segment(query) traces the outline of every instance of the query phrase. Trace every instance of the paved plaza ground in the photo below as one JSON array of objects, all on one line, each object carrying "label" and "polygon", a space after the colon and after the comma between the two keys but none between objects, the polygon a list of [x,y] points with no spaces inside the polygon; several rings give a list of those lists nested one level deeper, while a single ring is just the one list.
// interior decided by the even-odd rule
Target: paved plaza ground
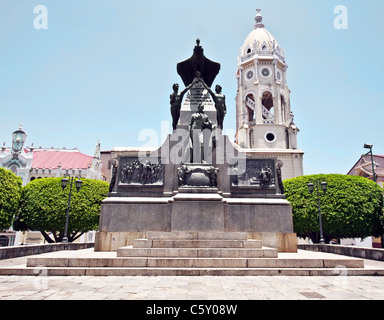
[{"label": "paved plaza ground", "polygon": [[298,276],[294,277],[280,276],[227,276],[223,277],[205,276],[201,277],[185,276],[169,276],[149,277],[145,276],[109,277],[61,277],[57,276],[47,277],[9,276],[0,276],[0,300],[103,300],[107,299],[118,300],[122,299],[131,300],[293,300],[326,299],[331,300],[384,299],[384,277],[356,276],[350,277]]},{"label": "paved plaza ground", "polygon": [[[314,300],[327,300],[384,299],[384,277],[378,276],[346,276],[342,273],[335,276],[197,276],[127,276],[123,277],[113,276],[100,277],[82,276],[44,276],[44,268],[39,276],[0,276],[0,300],[118,300],[122,299],[129,300]],[[0,267],[25,266],[27,257],[0,260]],[[384,268],[384,262],[364,259],[366,268]],[[93,249],[73,251],[76,256],[89,254]],[[320,254],[302,251],[302,254]],[[55,252],[56,256],[65,253]]]}]

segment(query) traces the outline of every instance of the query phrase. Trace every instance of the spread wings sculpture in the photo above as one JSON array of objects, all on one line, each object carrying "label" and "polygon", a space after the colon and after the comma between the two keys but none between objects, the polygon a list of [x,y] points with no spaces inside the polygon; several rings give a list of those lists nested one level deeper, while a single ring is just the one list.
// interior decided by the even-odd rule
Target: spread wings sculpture
[{"label": "spread wings sculpture", "polygon": [[181,62],[177,63],[177,72],[183,80],[185,87],[192,83],[197,71],[201,74],[200,76],[209,87],[211,87],[215,78],[219,72],[221,67],[219,63],[210,60],[205,57],[203,48],[200,45],[200,39],[197,39],[193,54],[190,58]]}]

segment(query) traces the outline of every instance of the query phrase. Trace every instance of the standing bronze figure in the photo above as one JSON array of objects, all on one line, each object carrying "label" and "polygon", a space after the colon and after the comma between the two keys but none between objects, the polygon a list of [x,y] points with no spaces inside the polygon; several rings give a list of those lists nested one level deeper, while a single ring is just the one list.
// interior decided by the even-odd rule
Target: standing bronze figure
[{"label": "standing bronze figure", "polygon": [[[190,150],[191,148],[190,161],[192,163],[203,163],[205,159],[204,156],[204,150],[205,146],[209,146],[211,142],[214,148],[215,141],[211,133],[215,131],[215,124],[209,120],[208,116],[204,112],[204,105],[200,104],[196,113],[192,114],[188,130],[190,142]],[[204,130],[208,128],[208,132]],[[209,132],[209,136],[205,135]]]},{"label": "standing bronze figure", "polygon": [[215,89],[216,93],[212,92],[212,91],[203,80],[201,80],[203,84],[203,85],[208,91],[215,103],[215,107],[217,112],[217,126],[221,128],[222,129],[223,128],[223,124],[224,118],[227,112],[225,100],[225,96],[222,92],[222,88],[220,85],[216,85]]},{"label": "standing bronze figure", "polygon": [[195,81],[188,85],[182,92],[178,93],[179,87],[179,86],[176,82],[172,87],[174,91],[170,96],[170,101],[171,107],[170,107],[172,118],[172,124],[173,130],[176,130],[176,127],[178,123],[180,116],[180,111],[183,98],[186,92],[192,87],[195,82]]}]

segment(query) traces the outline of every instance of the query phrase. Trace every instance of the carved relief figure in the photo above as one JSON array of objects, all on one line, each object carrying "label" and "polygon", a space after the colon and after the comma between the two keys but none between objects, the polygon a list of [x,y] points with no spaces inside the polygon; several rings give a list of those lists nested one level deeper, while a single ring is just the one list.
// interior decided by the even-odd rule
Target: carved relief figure
[{"label": "carved relief figure", "polygon": [[162,183],[163,177],[162,172],[163,174],[163,166],[160,159],[157,163],[152,163],[148,160],[145,161],[145,163],[137,159],[136,159],[131,162],[129,162],[122,168],[121,173],[121,182],[128,184],[153,184]]},{"label": "carved relief figure", "polygon": [[260,184],[264,186],[269,184],[271,182],[272,172],[271,168],[270,168],[267,166],[266,166],[262,168],[259,173]]},{"label": "carved relief figure", "polygon": [[208,175],[209,173],[210,182],[210,186],[213,187],[217,187],[217,180],[218,168],[210,167],[207,169]]},{"label": "carved relief figure", "polygon": [[185,165],[183,165],[177,169],[178,181],[179,186],[181,186],[185,184],[185,179],[186,175],[188,172],[188,167]]}]

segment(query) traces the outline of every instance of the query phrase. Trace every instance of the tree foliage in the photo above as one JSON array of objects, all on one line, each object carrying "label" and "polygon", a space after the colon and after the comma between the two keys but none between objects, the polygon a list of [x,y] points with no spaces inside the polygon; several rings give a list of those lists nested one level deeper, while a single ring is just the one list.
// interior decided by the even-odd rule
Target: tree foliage
[{"label": "tree foliage", "polygon": [[[31,230],[40,231],[48,242],[61,242],[64,235],[64,231],[70,186],[69,182],[67,187],[63,190],[61,186],[61,178],[45,178],[34,180],[26,185],[23,189],[20,204],[20,210],[14,224],[15,230]],[[77,191],[73,182],[68,229],[68,239],[71,243],[85,232],[98,229],[101,201],[108,195],[109,184],[103,181],[83,179],[81,190]],[[50,232],[54,239],[49,236]]]},{"label": "tree foliage", "polygon": [[8,229],[12,225],[12,221],[14,216],[17,212],[22,188],[22,182],[20,177],[18,177],[9,170],[0,167],[0,231]]},{"label": "tree foliage", "polygon": [[285,180],[284,185],[285,193],[287,200],[291,202],[293,213],[293,217],[294,231],[300,236],[310,237],[314,243],[319,241],[319,224],[318,201],[316,188],[312,194],[309,193],[307,185],[312,180],[318,179],[327,182],[327,191],[325,195],[319,186],[319,193],[322,216],[323,231],[326,242],[333,238],[364,238],[368,236],[380,236],[383,232],[383,189],[374,182],[364,177],[335,174],[320,174],[299,177]]}]

